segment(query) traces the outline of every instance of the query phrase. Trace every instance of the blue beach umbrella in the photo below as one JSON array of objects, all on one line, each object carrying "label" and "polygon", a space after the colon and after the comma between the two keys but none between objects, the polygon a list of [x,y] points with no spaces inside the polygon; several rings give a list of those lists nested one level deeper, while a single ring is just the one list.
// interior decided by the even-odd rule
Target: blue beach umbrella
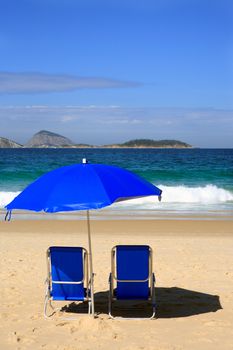
[{"label": "blue beach umbrella", "polygon": [[[87,220],[90,270],[91,282],[91,293],[93,298],[93,271],[89,212],[90,209],[99,209],[111,205],[112,203],[145,196],[158,196],[160,200],[162,191],[149,182],[135,174],[119,167],[100,164],[88,164],[84,158],[83,163],[62,167],[44,174],[22,191],[13,201],[6,205],[7,213],[6,218],[10,218],[12,209],[32,210],[38,212],[42,211],[52,213],[66,211],[87,210]],[[94,306],[92,312],[94,316]]]}]

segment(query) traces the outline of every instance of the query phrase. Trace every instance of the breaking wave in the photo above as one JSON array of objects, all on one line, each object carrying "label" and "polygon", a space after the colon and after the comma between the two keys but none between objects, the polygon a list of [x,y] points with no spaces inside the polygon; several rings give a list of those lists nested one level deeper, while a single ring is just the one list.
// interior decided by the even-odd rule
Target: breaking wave
[{"label": "breaking wave", "polygon": [[[218,187],[210,184],[202,187],[175,186],[171,186],[157,185],[162,191],[162,203],[177,204],[175,203],[184,204],[204,204],[209,205],[216,204],[225,203],[233,201],[233,192]],[[132,206],[137,205],[141,208],[144,207],[145,209],[154,208],[156,203],[158,203],[158,197],[152,196],[150,197],[146,197],[134,199],[124,202],[117,204],[117,206]],[[158,206],[162,207],[159,203]]]},{"label": "breaking wave", "polygon": [[213,204],[223,202],[233,201],[233,192],[220,188],[214,185],[210,184],[202,187],[195,187],[179,186],[175,187],[165,186],[157,186],[162,189],[163,193],[162,197],[164,202],[179,203],[200,203]]},{"label": "breaking wave", "polygon": [[[162,196],[162,203],[167,203],[174,204],[178,203],[201,204],[212,204],[225,203],[233,201],[233,192],[210,184],[202,187],[175,186],[157,185],[163,191]],[[137,205],[138,207],[148,209],[153,208],[157,202],[160,207],[160,205],[158,202],[158,198],[154,196],[146,197],[129,200],[124,202],[117,203],[113,206],[117,207],[128,206],[133,206]],[[14,199],[20,192],[0,192],[0,208],[2,208]]]}]

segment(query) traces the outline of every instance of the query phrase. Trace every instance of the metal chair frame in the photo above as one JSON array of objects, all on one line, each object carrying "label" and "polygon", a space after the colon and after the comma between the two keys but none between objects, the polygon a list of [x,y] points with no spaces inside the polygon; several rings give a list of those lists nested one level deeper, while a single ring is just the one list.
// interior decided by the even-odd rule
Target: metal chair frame
[{"label": "metal chair frame", "polygon": [[[121,280],[117,278],[116,273],[116,250],[118,246],[114,246],[111,251],[111,272],[109,276],[109,314],[110,318],[114,319],[118,319],[122,317],[114,317],[112,313],[112,309],[113,301],[116,301],[117,299],[114,292],[115,290],[115,286],[116,282],[125,282],[129,283],[132,282],[141,283],[149,281],[149,287],[150,293],[148,298],[147,301],[151,301],[152,305],[152,314],[150,317],[146,318],[133,318],[136,319],[153,319],[155,316],[156,311],[155,292],[155,282],[156,282],[154,273],[152,272],[153,260],[153,251],[151,247],[149,247],[149,274],[147,278],[143,280]],[[122,319],[126,319],[128,318],[124,318]]]},{"label": "metal chair frame", "polygon": [[[47,272],[47,277],[45,281],[46,288],[45,290],[44,313],[45,318],[49,318],[53,315],[55,311],[60,310],[60,308],[56,308],[52,305],[52,301],[55,302],[69,302],[67,303],[75,302],[75,300],[70,301],[68,300],[53,300],[52,293],[52,284],[72,284],[72,285],[85,283],[86,285],[86,296],[83,300],[88,302],[88,314],[91,314],[93,302],[90,295],[91,279],[89,278],[88,267],[88,257],[87,259],[88,254],[86,249],[82,247],[81,247],[83,251],[83,262],[84,260],[83,269],[83,279],[79,281],[56,281],[52,280],[51,266],[50,249],[49,247],[46,252]],[[49,315],[47,313],[48,303],[53,312],[53,313]],[[73,319],[71,318],[65,318],[68,319]],[[93,276],[94,278],[94,273]]]}]

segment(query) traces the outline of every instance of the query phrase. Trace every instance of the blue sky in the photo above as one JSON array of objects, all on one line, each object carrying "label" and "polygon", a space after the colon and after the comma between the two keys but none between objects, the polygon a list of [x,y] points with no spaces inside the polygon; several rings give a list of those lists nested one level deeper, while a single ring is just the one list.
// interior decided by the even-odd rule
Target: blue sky
[{"label": "blue sky", "polygon": [[37,131],[44,129],[56,132],[71,138],[74,142],[98,144],[126,141],[133,138],[179,139],[200,147],[232,147],[233,123],[233,2],[229,0],[147,0],[141,1],[119,0],[1,0],[0,27],[0,135],[24,143]]}]

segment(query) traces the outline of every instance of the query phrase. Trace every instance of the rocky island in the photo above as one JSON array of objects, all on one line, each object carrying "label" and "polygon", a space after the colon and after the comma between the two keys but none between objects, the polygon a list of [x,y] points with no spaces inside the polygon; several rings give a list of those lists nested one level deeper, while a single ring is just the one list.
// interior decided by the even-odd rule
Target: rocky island
[{"label": "rocky island", "polygon": [[3,137],[0,137],[0,148],[22,148],[23,146],[13,141]]},{"label": "rocky island", "polygon": [[28,148],[48,148],[52,147],[52,148],[56,147],[57,148],[64,147],[68,147],[73,145],[73,142],[67,138],[63,136],[49,131],[43,130],[42,130],[37,133],[26,143],[25,147]]},{"label": "rocky island", "polygon": [[23,146],[13,141],[9,140],[5,138],[0,138],[0,148],[21,148],[19,147],[28,148],[122,148],[184,148],[192,148],[192,146],[184,142],[176,140],[164,140],[142,139],[136,139],[128,141],[123,143],[115,144],[100,145],[80,144],[75,144],[69,139],[61,135],[45,130],[42,130],[37,133]]},{"label": "rocky island", "polygon": [[184,142],[183,142],[176,140],[162,140],[142,139],[134,139],[136,140],[131,140],[121,144],[103,146],[103,147],[110,148],[192,148],[192,146]]}]

